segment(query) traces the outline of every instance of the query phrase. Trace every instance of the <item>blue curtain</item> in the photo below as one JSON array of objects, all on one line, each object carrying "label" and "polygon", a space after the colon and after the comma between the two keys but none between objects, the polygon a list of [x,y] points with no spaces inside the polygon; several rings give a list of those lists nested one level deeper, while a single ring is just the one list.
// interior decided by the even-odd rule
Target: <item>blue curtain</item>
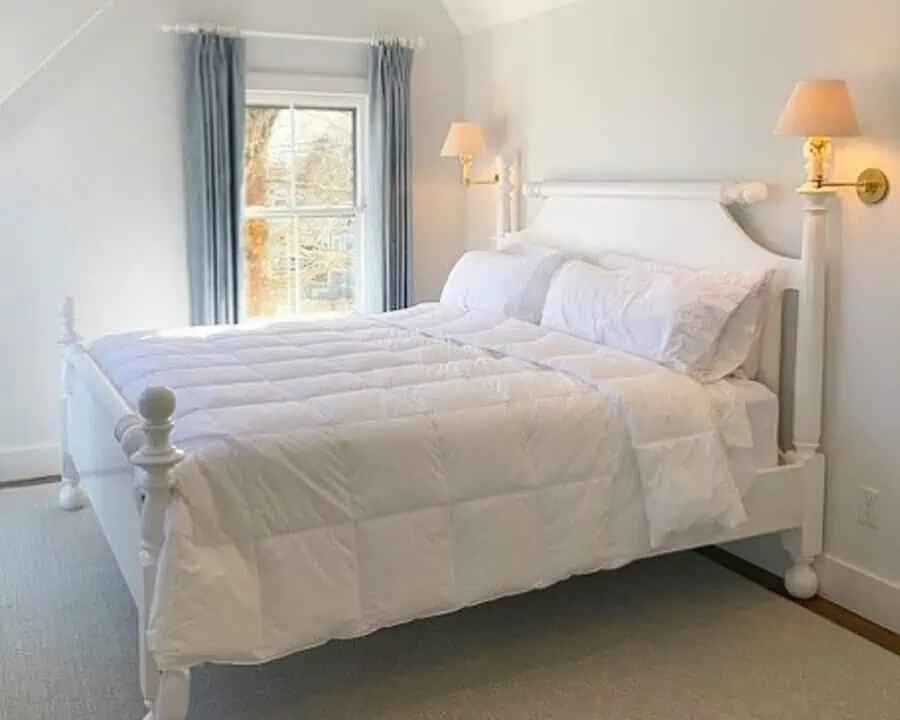
[{"label": "blue curtain", "polygon": [[196,325],[237,323],[240,305],[241,251],[241,195],[243,162],[245,95],[245,43],[243,39],[201,32],[182,36],[183,112],[182,124],[187,251],[192,323]]},{"label": "blue curtain", "polygon": [[[414,50],[399,42],[381,42],[371,47],[369,75],[370,135],[370,176],[367,249],[364,262],[367,273],[367,310],[394,310],[408,307],[412,301],[411,274],[412,207],[411,186],[412,178],[411,103],[411,78]],[[373,266],[378,272],[367,272]]]}]

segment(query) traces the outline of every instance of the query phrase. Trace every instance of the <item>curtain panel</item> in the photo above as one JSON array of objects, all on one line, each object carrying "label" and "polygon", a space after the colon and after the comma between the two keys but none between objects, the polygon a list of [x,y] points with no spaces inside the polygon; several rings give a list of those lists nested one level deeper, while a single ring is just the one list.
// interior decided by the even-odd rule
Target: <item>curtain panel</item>
[{"label": "curtain panel", "polygon": [[367,310],[390,310],[406,308],[412,303],[411,253],[412,231],[412,153],[411,114],[411,76],[415,49],[400,41],[385,41],[373,45],[370,50],[369,81],[370,130],[370,175],[367,249],[363,266],[368,268],[374,265],[375,272],[367,271],[367,280],[371,289],[367,294]]},{"label": "curtain panel", "polygon": [[200,32],[180,36],[183,81],[182,133],[187,252],[192,323],[196,325],[231,324],[238,322],[240,307],[240,283],[242,267],[241,232],[245,97],[245,41],[241,38]]}]

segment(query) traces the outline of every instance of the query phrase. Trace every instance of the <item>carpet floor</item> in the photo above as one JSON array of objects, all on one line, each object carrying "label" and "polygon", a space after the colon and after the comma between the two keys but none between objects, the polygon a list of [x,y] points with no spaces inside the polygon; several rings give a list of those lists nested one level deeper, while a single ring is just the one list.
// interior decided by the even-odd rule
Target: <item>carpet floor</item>
[{"label": "carpet floor", "polygon": [[[190,720],[639,720],[766,720],[900,720],[900,658],[692,553],[633,564],[624,570],[568,581],[549,590],[495,602],[449,616],[382,631],[358,641],[338,642],[258,668],[209,667],[195,671]],[[0,489],[0,719],[5,720],[128,720],[142,717],[135,645],[136,612],[91,510],[66,515],[56,507],[54,486]]]}]

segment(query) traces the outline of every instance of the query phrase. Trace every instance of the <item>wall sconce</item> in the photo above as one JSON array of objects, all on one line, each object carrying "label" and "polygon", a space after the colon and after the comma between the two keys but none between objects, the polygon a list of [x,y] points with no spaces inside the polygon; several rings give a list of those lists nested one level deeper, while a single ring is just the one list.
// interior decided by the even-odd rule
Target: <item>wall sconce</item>
[{"label": "wall sconce", "polygon": [[472,180],[471,175],[472,165],[475,157],[484,153],[486,149],[484,137],[480,127],[476,123],[464,122],[457,122],[452,124],[447,134],[441,153],[441,157],[449,157],[458,158],[461,166],[463,183],[468,187],[478,185],[495,185],[499,183],[499,174],[495,174],[488,180]]},{"label": "wall sconce", "polygon": [[831,137],[860,135],[858,124],[846,83],[842,80],[820,79],[811,79],[798,82],[783,111],[774,131],[778,134],[807,137],[803,152],[806,158],[807,184],[817,189],[828,187],[855,187],[860,200],[867,204],[877,204],[884,200],[889,190],[888,178],[883,171],[877,168],[869,168],[863,171],[854,183],[830,182],[832,147]]}]

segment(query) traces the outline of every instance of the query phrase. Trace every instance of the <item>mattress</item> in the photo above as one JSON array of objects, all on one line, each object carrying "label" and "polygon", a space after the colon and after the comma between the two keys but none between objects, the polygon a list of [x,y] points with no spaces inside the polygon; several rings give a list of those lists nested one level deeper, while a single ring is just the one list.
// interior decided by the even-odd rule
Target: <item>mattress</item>
[{"label": "mattress", "polygon": [[734,453],[753,453],[754,433],[749,409],[763,394],[740,383],[701,384],[648,361],[511,318],[427,304],[396,313],[310,323],[290,322],[233,328],[197,328],[161,333],[133,333],[102,338],[89,346],[90,355],[133,409],[146,386],[167,384],[178,396],[173,438],[187,453],[175,470],[157,584],[149,619],[148,644],[162,669],[205,663],[259,663],[338,638],[357,637],[386,626],[549,585],[576,574],[618,567],[661,547],[671,535],[702,526],[736,527],[746,520],[733,462]]}]

